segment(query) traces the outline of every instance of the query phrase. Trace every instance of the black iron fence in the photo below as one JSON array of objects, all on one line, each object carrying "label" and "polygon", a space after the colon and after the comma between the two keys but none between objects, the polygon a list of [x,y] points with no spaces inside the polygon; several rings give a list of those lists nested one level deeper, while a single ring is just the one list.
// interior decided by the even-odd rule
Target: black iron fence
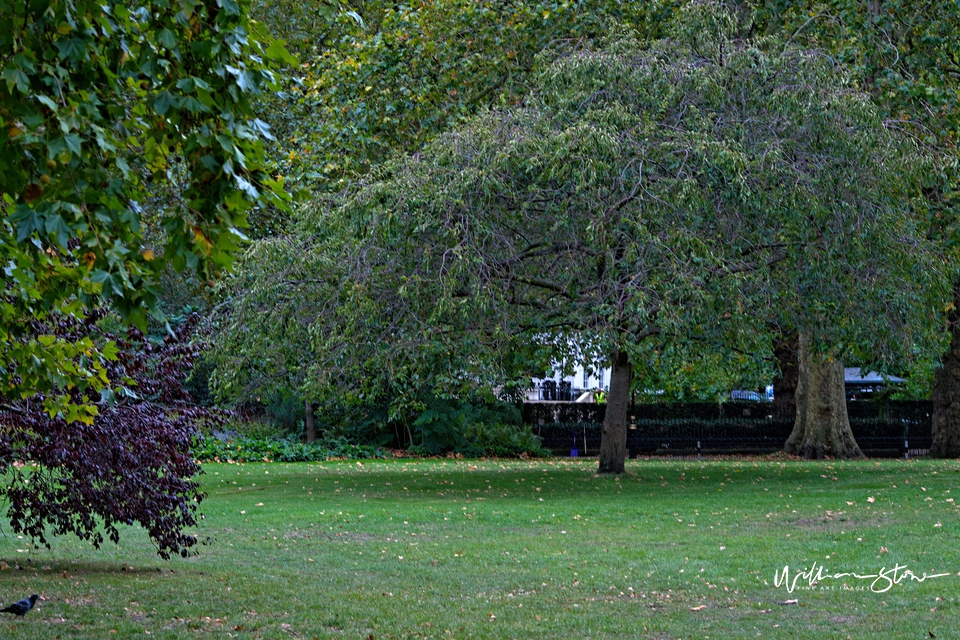
[{"label": "black iron fence", "polygon": [[[634,405],[628,413],[628,450],[632,457],[643,455],[692,456],[690,455],[769,453],[781,450],[793,427],[793,421],[774,420],[769,403],[690,403],[670,405]],[[931,402],[894,402],[882,403],[848,402],[848,412],[854,437],[865,454],[875,457],[924,455],[931,447]],[[606,406],[601,404],[553,403],[549,404],[528,403],[523,408],[524,421],[543,439],[543,445],[557,455],[591,456],[599,453],[601,428]]]}]

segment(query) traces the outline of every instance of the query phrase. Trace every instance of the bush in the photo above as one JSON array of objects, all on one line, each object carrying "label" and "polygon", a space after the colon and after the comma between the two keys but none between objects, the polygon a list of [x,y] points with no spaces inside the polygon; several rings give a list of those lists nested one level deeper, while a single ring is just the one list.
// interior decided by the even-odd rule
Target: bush
[{"label": "bush", "polygon": [[194,440],[192,448],[193,455],[198,461],[213,462],[313,462],[334,459],[359,459],[382,458],[386,456],[380,448],[368,446],[351,444],[342,438],[328,438],[311,443],[304,443],[294,438],[269,438],[227,437],[223,438],[198,436]]},{"label": "bush", "polygon": [[370,401],[358,404],[350,404],[334,401],[328,401],[318,405],[315,412],[317,431],[329,437],[337,437],[351,443],[363,444],[380,447],[391,445],[399,441],[389,420],[388,406],[386,402]]},{"label": "bush", "polygon": [[280,430],[270,421],[258,419],[239,419],[233,415],[233,419],[224,426],[213,425],[212,428],[204,424],[199,432],[205,437],[211,437],[222,440],[235,439],[243,439],[264,440],[281,439],[292,436]]},{"label": "bush", "polygon": [[[35,323],[29,328],[39,339],[52,335],[71,342],[92,335],[104,345],[111,341],[116,345],[116,359],[103,361],[104,371],[113,386],[96,395],[73,386],[65,389],[75,404],[96,402],[99,412],[92,419],[69,422],[59,414],[52,417],[43,411],[40,396],[0,405],[0,473],[5,476],[0,492],[12,530],[48,545],[47,537],[72,533],[98,547],[107,538],[118,543],[120,526],[140,524],[152,538],[161,557],[187,556],[198,539],[187,531],[198,525],[197,508],[204,496],[195,477],[201,471],[190,453],[191,438],[201,423],[213,428],[224,423],[224,413],[195,405],[183,386],[201,347],[191,342],[197,318],[182,326],[177,336],[169,335],[154,345],[136,328],[119,334],[119,325],[99,311],[82,320],[62,316],[46,325]],[[90,366],[81,357],[75,366]]]},{"label": "bush", "polygon": [[547,457],[551,455],[550,451],[543,447],[541,439],[533,433],[532,427],[502,424],[488,424],[480,422],[468,427],[465,436],[470,445],[478,451],[478,455],[502,457],[514,457],[525,455],[536,457]]},{"label": "bush", "polygon": [[422,455],[439,455],[451,452],[469,456],[487,456],[514,457],[522,455],[549,455],[529,427],[522,427],[520,411],[513,405],[500,402],[467,401],[433,398],[427,402],[427,408],[413,423],[415,434],[420,436],[422,443],[410,448],[411,453]]}]

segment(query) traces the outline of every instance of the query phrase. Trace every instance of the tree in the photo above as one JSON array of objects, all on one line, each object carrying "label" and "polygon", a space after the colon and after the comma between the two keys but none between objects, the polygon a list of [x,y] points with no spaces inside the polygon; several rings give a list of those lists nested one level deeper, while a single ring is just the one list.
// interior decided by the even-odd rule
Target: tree
[{"label": "tree", "polygon": [[802,333],[799,338],[799,356],[796,392],[796,417],[795,426],[783,447],[786,452],[810,458],[822,459],[827,455],[843,458],[864,457],[853,436],[847,416],[843,364],[838,360],[825,361],[810,349],[807,336]]},{"label": "tree", "polygon": [[[80,334],[71,342],[54,334],[32,335],[30,321],[78,317],[101,305],[115,310],[123,320],[144,328],[148,312],[155,308],[159,275],[167,265],[195,270],[207,281],[226,266],[244,238],[245,212],[252,204],[284,206],[283,183],[264,172],[263,141],[270,137],[269,127],[253,115],[251,100],[276,82],[269,61],[289,59],[281,44],[255,34],[247,16],[249,2],[196,3],[191,0],[129,2],[76,0],[34,0],[0,4],[0,257],[5,275],[0,311],[0,386],[5,397],[14,399],[43,394],[42,405],[49,415],[90,422],[97,413],[94,404],[71,405],[70,387],[106,389],[109,349]],[[158,230],[149,241],[144,237],[147,226]]]},{"label": "tree", "polygon": [[[960,134],[960,61],[956,53],[960,48],[960,33],[955,26],[960,18],[960,8],[956,3],[933,0],[920,2],[831,0],[824,2],[787,3],[776,1],[756,3],[758,22],[766,31],[825,49],[853,72],[855,82],[871,95],[880,112],[906,130],[931,151],[937,161],[937,170],[928,179],[923,190],[929,234],[944,243],[942,258],[956,271],[957,224],[958,216],[956,143]],[[935,376],[927,374],[934,367],[918,366],[913,377],[929,377],[925,384],[913,383],[918,389],[933,384],[933,455],[948,457],[960,456],[960,357],[960,327],[953,312],[954,302],[947,301],[941,308],[951,329],[951,346],[943,351]],[[954,282],[960,281],[955,272]]]},{"label": "tree", "polygon": [[275,148],[287,174],[298,184],[315,190],[338,191],[350,180],[365,173],[397,151],[411,153],[485,106],[516,103],[529,90],[529,78],[539,56],[553,50],[562,50],[628,24],[652,37],[659,37],[679,0],[661,0],[639,4],[604,0],[579,0],[537,3],[494,0],[439,0],[435,2],[403,4],[362,1],[349,4],[317,0],[292,8],[287,0],[259,1],[259,12],[299,54],[303,63],[297,71],[298,82],[269,107],[281,143]]},{"label": "tree", "polygon": [[322,290],[329,265],[318,259],[310,246],[292,236],[285,235],[274,238],[265,238],[253,244],[238,262],[237,268],[228,281],[231,295],[212,316],[215,344],[207,356],[217,365],[210,382],[222,399],[247,400],[253,398],[302,397],[307,368],[314,359],[309,331],[314,318],[330,304]]},{"label": "tree", "polygon": [[174,334],[153,345],[137,328],[121,332],[117,322],[100,311],[80,321],[60,318],[55,326],[31,322],[31,333],[72,342],[95,335],[99,345],[111,344],[116,357],[107,361],[105,375],[122,386],[97,393],[71,388],[72,404],[98,406],[98,416],[89,424],[83,421],[68,423],[64,417],[51,417],[39,408],[42,397],[19,401],[0,409],[0,472],[6,478],[0,493],[9,504],[7,512],[13,531],[46,543],[49,536],[72,533],[99,546],[106,537],[118,543],[120,525],[140,524],[154,541],[161,557],[187,556],[198,540],[186,530],[197,525],[197,509],[204,495],[194,477],[202,471],[189,450],[200,420],[212,427],[223,423],[224,414],[195,406],[182,385],[203,345],[193,340],[198,319],[194,316]]},{"label": "tree", "polygon": [[[700,344],[721,344],[749,353],[766,352],[771,339],[767,319],[779,313],[804,332],[816,359],[837,359],[831,348],[883,361],[906,357],[937,342],[930,317],[942,291],[935,251],[915,227],[911,196],[924,165],[907,138],[885,125],[866,97],[852,90],[829,58],[775,42],[733,41],[737,18],[713,6],[696,5],[680,13],[675,38],[644,46],[630,39],[564,57],[538,74],[535,93],[515,108],[489,112],[431,144],[420,154],[398,160],[375,174],[341,206],[316,216],[314,253],[327,256],[326,278],[339,281],[332,313],[317,318],[315,379],[320,386],[336,377],[362,394],[370,383],[369,372],[429,382],[437,391],[456,394],[465,385],[499,381],[532,364],[576,358],[591,364],[603,353],[613,368],[599,467],[602,473],[623,471],[627,404],[635,363],[649,343],[693,349]],[[895,166],[904,183],[892,186],[886,175]],[[895,320],[876,310],[894,308]]]},{"label": "tree", "polygon": [[[408,4],[361,2],[340,5],[324,0],[292,4],[286,0],[257,1],[256,12],[301,57],[297,84],[262,106],[276,128],[278,141],[270,147],[293,184],[312,189],[316,200],[339,192],[396,153],[413,153],[464,118],[495,104],[516,104],[528,90],[539,59],[548,59],[617,27],[618,21],[635,25],[641,32],[658,37],[677,3],[673,0],[638,4],[591,0],[539,3],[461,0]],[[324,205],[312,204],[302,215],[303,223],[271,228],[238,264],[228,283],[228,301],[215,313],[216,337],[211,357],[218,363],[213,383],[225,401],[253,397],[313,395],[307,373],[316,360],[308,328],[328,306],[325,281],[333,266],[323,263],[312,248],[312,213]],[[385,395],[397,395],[384,384],[381,388]]]},{"label": "tree", "polygon": [[774,418],[778,420],[796,420],[797,410],[795,394],[799,381],[799,370],[797,337],[790,335],[784,336],[774,337],[774,358],[776,362],[776,374],[773,381],[773,410]]}]

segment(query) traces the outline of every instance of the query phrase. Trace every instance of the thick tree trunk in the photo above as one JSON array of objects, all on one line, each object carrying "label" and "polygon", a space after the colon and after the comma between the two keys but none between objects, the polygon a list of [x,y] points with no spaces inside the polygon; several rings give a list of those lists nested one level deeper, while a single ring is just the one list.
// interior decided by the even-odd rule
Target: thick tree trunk
[{"label": "thick tree trunk", "polygon": [[612,367],[609,391],[606,402],[606,410],[602,430],[598,473],[614,473],[618,474],[623,472],[626,455],[627,413],[630,400],[632,377],[632,365],[627,354],[615,349],[612,355]]},{"label": "thick tree trunk", "polygon": [[778,370],[773,382],[773,400],[772,407],[774,420],[795,420],[797,415],[796,392],[799,379],[798,354],[798,338],[795,333],[775,340],[774,345],[774,356],[777,362]]},{"label": "thick tree trunk", "polygon": [[309,443],[315,442],[317,435],[316,431],[314,410],[312,402],[309,400],[305,400],[305,433],[306,441]]},{"label": "thick tree trunk", "polygon": [[838,458],[860,458],[864,457],[852,434],[846,407],[843,367],[841,361],[828,361],[810,349],[809,340],[802,333],[799,338],[799,378],[796,395],[797,413],[794,428],[785,445],[785,452],[809,458],[821,459],[828,454]]},{"label": "thick tree trunk", "polygon": [[960,283],[954,287],[954,310],[950,313],[951,341],[949,349],[942,359],[941,367],[936,370],[932,395],[933,412],[932,417],[932,446],[930,454],[936,457],[960,457]]}]

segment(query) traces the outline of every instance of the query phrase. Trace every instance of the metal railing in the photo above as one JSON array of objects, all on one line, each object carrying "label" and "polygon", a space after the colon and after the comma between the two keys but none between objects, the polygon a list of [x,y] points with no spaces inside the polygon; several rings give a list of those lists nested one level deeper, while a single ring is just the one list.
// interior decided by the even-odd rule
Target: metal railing
[{"label": "metal railing", "polygon": [[[633,458],[639,455],[689,456],[715,454],[762,454],[781,451],[793,428],[793,421],[775,420],[770,414],[768,405],[747,405],[747,416],[739,403],[733,406],[713,405],[637,405],[628,414],[627,448]],[[907,457],[925,454],[931,446],[931,404],[927,402],[892,402],[871,406],[860,401],[857,407],[848,406],[852,432],[860,448],[868,455],[875,457]],[[593,404],[571,405],[524,406],[524,419],[542,439],[544,446],[558,456],[567,456],[575,449],[579,457],[599,454],[602,423],[605,406]]]}]

